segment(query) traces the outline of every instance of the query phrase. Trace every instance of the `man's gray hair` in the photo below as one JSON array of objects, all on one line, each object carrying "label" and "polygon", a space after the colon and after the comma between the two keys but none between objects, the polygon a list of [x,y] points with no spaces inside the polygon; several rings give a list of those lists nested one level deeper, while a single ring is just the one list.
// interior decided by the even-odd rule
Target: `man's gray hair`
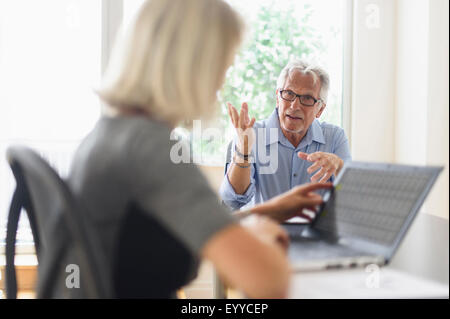
[{"label": "man's gray hair", "polygon": [[320,89],[319,97],[326,105],[327,101],[328,93],[330,81],[328,73],[321,67],[317,65],[301,60],[295,60],[290,62],[284,67],[279,76],[277,82],[277,89],[283,89],[285,84],[288,77],[292,72],[296,70],[301,72],[304,74],[314,74],[315,81],[319,78],[321,86]]}]

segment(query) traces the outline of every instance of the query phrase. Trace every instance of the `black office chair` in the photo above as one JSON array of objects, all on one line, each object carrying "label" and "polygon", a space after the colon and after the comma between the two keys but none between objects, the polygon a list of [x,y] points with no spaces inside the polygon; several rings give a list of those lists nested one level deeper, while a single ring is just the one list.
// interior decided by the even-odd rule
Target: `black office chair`
[{"label": "black office chair", "polygon": [[226,174],[228,166],[232,161],[232,149],[233,141],[230,141],[227,147],[226,158],[225,166],[224,167],[224,175]]},{"label": "black office chair", "polygon": [[[17,286],[14,262],[16,235],[20,213],[23,207],[28,216],[34,240],[39,265],[38,269],[37,298],[108,298],[113,297],[110,270],[95,237],[95,233],[82,213],[83,209],[80,204],[75,201],[67,185],[49,165],[40,156],[30,149],[25,147],[10,147],[7,151],[7,159],[12,170],[17,184],[12,200],[8,218],[6,248],[6,288],[7,298],[17,298]],[[66,268],[67,264],[76,264],[79,268],[80,284],[79,288],[68,287],[66,281],[69,274]]]}]

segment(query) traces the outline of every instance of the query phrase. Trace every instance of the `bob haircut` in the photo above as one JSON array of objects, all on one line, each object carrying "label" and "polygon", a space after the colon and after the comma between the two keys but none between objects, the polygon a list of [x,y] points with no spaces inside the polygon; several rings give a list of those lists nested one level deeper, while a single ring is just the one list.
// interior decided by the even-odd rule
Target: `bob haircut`
[{"label": "bob haircut", "polygon": [[233,60],[235,52],[242,39],[244,25],[240,16],[228,4],[221,0],[148,0],[142,6],[127,30],[118,40],[114,48],[111,59],[100,87],[97,92],[102,100],[114,111],[136,110],[174,126],[184,121],[190,122],[195,119],[209,119],[214,112],[212,108],[217,98],[217,92],[223,84],[226,72]]}]

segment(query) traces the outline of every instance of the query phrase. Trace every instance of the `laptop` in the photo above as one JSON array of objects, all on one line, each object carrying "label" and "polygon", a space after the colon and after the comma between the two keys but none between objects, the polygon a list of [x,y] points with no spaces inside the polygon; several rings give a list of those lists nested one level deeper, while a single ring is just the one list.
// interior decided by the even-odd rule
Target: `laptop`
[{"label": "laptop", "polygon": [[289,258],[294,271],[344,268],[365,266],[369,264],[386,265],[392,258],[437,178],[444,167],[430,167],[359,162],[347,162],[333,184],[333,188],[323,195],[324,202],[321,206],[315,219],[307,225],[283,224],[284,228],[288,231],[291,242],[288,252]]}]

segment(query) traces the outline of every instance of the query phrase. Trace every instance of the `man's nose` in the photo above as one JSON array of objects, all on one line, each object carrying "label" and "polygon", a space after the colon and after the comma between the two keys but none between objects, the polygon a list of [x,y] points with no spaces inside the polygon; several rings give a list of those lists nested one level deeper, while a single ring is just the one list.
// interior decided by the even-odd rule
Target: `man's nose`
[{"label": "man's nose", "polygon": [[295,109],[301,109],[301,104],[298,96],[296,96],[296,97],[290,104],[290,108]]}]

